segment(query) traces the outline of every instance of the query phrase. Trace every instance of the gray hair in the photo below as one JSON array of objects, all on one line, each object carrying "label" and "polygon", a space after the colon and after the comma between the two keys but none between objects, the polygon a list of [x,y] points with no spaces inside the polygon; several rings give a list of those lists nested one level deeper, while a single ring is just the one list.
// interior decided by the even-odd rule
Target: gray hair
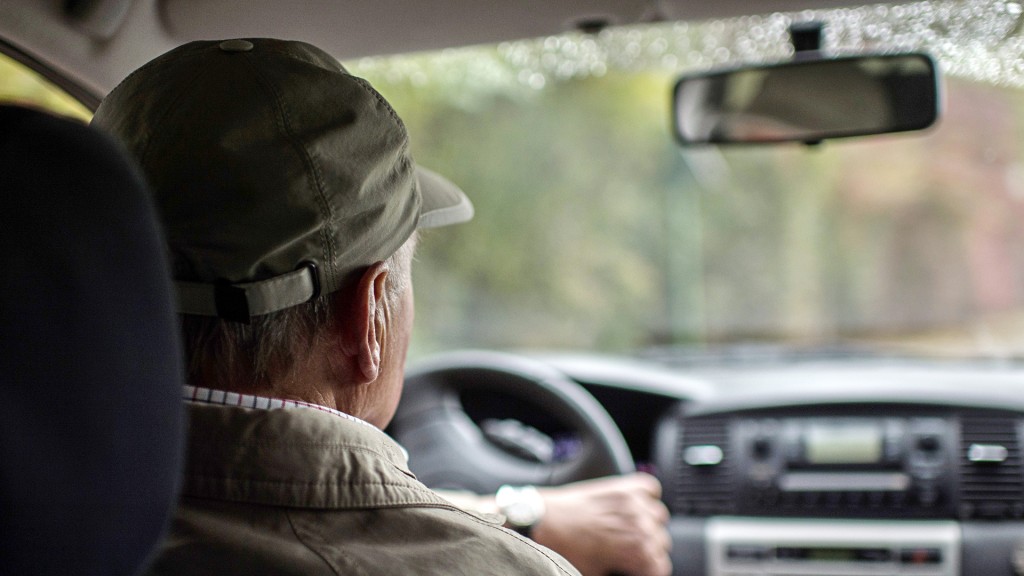
[{"label": "gray hair", "polygon": [[[323,337],[332,320],[337,317],[341,290],[312,301],[271,314],[254,317],[246,324],[205,316],[181,315],[183,340],[186,356],[187,377],[190,384],[248,393],[271,390],[274,383],[289,373],[297,362],[305,360]],[[392,308],[400,306],[400,299],[411,280],[411,266],[417,239],[416,233],[385,261],[389,271],[385,284],[385,297]]]}]

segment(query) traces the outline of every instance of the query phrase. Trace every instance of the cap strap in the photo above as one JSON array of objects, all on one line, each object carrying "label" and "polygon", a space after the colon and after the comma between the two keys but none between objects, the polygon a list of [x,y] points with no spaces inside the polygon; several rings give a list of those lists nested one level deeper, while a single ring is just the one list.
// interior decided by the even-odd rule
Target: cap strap
[{"label": "cap strap", "polygon": [[251,317],[274,312],[309,301],[318,295],[315,267],[311,265],[305,265],[292,272],[257,282],[231,284],[225,283],[210,284],[179,281],[175,283],[178,299],[178,309],[179,313],[209,316],[214,316],[238,322],[248,323]]}]

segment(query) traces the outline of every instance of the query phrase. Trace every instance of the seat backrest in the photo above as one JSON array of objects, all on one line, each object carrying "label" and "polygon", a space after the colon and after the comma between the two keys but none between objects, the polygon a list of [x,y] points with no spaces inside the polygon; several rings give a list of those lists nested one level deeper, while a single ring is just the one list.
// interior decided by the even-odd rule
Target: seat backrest
[{"label": "seat backrest", "polygon": [[23,107],[0,106],[0,572],[7,574],[135,574],[142,567],[164,531],[175,502],[183,446],[182,365],[168,267],[153,208],[140,173],[111,139],[84,125]]}]

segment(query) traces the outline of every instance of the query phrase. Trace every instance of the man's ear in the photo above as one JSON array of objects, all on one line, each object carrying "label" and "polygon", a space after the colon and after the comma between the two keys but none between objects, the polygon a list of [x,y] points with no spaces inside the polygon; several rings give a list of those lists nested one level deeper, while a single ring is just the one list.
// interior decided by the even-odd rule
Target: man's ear
[{"label": "man's ear", "polygon": [[375,381],[379,373],[382,350],[386,335],[385,311],[386,301],[385,297],[386,279],[389,272],[388,267],[384,262],[378,262],[367,268],[356,285],[350,313],[347,318],[340,319],[344,353],[353,359],[365,382]]}]

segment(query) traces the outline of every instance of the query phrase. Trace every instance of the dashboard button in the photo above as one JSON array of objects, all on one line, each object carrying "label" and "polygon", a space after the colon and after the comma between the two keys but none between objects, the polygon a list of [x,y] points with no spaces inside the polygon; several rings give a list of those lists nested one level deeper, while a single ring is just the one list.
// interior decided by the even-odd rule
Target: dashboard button
[{"label": "dashboard button", "polygon": [[762,436],[754,440],[751,447],[752,455],[755,459],[764,460],[769,458],[772,453],[772,444],[769,438]]},{"label": "dashboard button", "polygon": [[903,548],[900,553],[900,559],[902,564],[917,565],[932,565],[942,563],[942,553],[940,549],[934,548]]},{"label": "dashboard button", "polygon": [[927,452],[935,452],[940,448],[941,444],[937,435],[931,434],[927,434],[918,437],[917,442],[917,448],[922,451]]},{"label": "dashboard button", "polygon": [[761,561],[767,559],[772,553],[772,549],[766,546],[748,545],[729,545],[726,553],[728,560],[752,562]]}]

